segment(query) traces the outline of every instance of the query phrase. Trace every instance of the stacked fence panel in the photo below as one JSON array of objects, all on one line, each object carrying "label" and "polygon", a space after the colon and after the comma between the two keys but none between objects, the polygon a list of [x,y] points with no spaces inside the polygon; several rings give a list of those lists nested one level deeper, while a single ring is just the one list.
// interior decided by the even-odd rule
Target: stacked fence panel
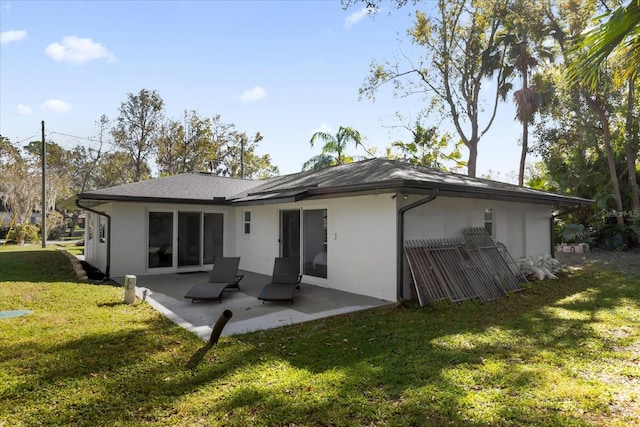
[{"label": "stacked fence panel", "polygon": [[506,248],[503,244],[494,240],[483,227],[471,227],[463,230],[462,232],[467,247],[472,248],[477,251],[485,262],[494,273],[506,291],[512,292],[522,290],[527,282],[525,275],[521,272],[519,266],[513,259]]},{"label": "stacked fence panel", "polygon": [[409,240],[405,242],[405,251],[412,277],[415,293],[421,306],[434,302],[447,299],[452,302],[459,302],[467,299],[478,298],[484,301],[490,301],[504,297],[507,293],[523,289],[526,279],[503,245],[496,243],[481,227],[463,230],[464,238]]}]

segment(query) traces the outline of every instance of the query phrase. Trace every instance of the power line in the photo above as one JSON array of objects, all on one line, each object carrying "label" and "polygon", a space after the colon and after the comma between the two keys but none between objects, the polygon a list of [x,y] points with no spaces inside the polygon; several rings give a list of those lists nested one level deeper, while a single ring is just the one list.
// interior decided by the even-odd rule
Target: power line
[{"label": "power line", "polygon": [[17,141],[16,144],[20,144],[28,140],[30,140],[38,136],[39,135],[35,134],[20,141]]},{"label": "power line", "polygon": [[69,137],[84,140],[92,142],[100,142],[100,140],[95,139],[91,138],[72,135],[60,132],[51,131],[48,135],[52,135],[54,134]]}]

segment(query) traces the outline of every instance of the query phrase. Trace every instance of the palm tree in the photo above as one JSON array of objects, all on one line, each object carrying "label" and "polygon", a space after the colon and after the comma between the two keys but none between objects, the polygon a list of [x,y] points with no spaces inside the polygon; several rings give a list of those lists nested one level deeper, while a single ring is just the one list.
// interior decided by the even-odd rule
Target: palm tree
[{"label": "palm tree", "polygon": [[362,145],[362,138],[359,132],[353,128],[340,126],[337,133],[333,135],[327,132],[319,131],[313,134],[310,141],[312,148],[317,140],[324,142],[321,154],[313,157],[303,164],[302,171],[308,170],[321,169],[331,166],[344,164],[353,162],[353,157],[346,155],[345,150],[350,141],[354,143],[356,147],[361,146],[369,155],[373,155]]},{"label": "palm tree", "polygon": [[635,77],[640,69],[640,0],[631,0],[627,6],[622,6],[607,15],[609,19],[582,35],[573,48],[573,52],[578,54],[577,60],[572,62],[567,69],[569,79],[574,82],[581,81],[593,88],[597,85],[602,65],[613,52],[617,53],[616,61],[621,70],[625,80]]},{"label": "palm tree", "polygon": [[553,61],[554,53],[544,44],[550,32],[550,27],[539,18],[545,15],[538,5],[527,0],[513,2],[508,17],[505,21],[504,32],[500,37],[506,48],[507,58],[507,74],[518,73],[521,80],[521,88],[514,92],[514,101],[516,105],[516,118],[522,125],[522,147],[518,178],[520,187],[524,185],[524,175],[527,155],[529,151],[529,125],[534,122],[535,115],[543,103],[547,101],[549,94],[541,92],[535,81],[531,84],[530,80],[541,59]]},{"label": "palm tree", "polygon": [[[570,52],[576,55],[576,59],[570,63],[567,69],[567,77],[571,83],[584,85],[588,89],[595,90],[598,86],[604,65],[611,55],[615,55],[615,63],[614,72],[619,73],[621,80],[628,82],[628,108],[626,130],[626,141],[627,171],[632,194],[632,209],[640,209],[640,194],[635,168],[636,161],[638,154],[638,144],[637,119],[633,113],[633,108],[636,86],[636,80],[640,66],[640,0],[631,0],[628,4],[600,17],[609,19],[579,37]],[[617,176],[613,168],[611,172],[612,185],[618,201],[621,205],[619,191],[615,191]],[[622,225],[625,221],[618,216],[618,223]],[[611,150],[607,145],[608,155]],[[610,159],[610,168],[613,163]]]}]

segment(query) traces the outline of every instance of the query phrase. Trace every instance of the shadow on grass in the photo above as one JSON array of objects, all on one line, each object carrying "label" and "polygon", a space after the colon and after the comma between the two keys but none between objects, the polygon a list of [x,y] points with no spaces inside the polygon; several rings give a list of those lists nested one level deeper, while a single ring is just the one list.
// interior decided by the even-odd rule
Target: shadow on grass
[{"label": "shadow on grass", "polygon": [[[572,279],[535,283],[527,291],[487,304],[475,302],[432,308],[389,309],[349,315],[280,329],[224,338],[214,350],[161,318],[121,326],[121,331],[83,335],[54,345],[41,344],[38,340],[4,346],[2,362],[23,373],[20,380],[3,386],[1,395],[6,402],[20,402],[23,408],[38,408],[23,412],[25,424],[45,419],[84,424],[112,422],[171,424],[208,419],[230,424],[284,425],[294,423],[309,425],[352,425],[373,424],[406,425],[453,424],[477,425],[514,424],[585,424],[553,396],[545,395],[556,379],[554,371],[534,366],[531,362],[543,357],[561,373],[570,359],[586,360],[608,345],[594,335],[592,327],[602,312],[640,302],[640,285],[621,276],[590,268]],[[590,403],[574,402],[580,410],[607,413],[600,400],[588,388],[578,393],[578,398],[590,399]],[[123,308],[120,303],[97,303],[104,310]],[[180,409],[183,401],[191,399],[199,406]],[[42,399],[56,401],[55,405],[41,405]]]}]

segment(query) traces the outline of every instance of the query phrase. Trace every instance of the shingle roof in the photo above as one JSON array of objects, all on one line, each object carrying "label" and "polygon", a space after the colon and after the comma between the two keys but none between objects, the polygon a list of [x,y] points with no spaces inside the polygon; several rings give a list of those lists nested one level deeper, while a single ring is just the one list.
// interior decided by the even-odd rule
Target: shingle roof
[{"label": "shingle roof", "polygon": [[261,181],[222,177],[204,173],[190,173],[129,184],[84,193],[76,196],[84,201],[110,201],[108,200],[240,205],[273,203],[302,200],[308,198],[346,196],[356,194],[368,194],[386,192],[429,193],[436,189],[441,196],[467,197],[553,204],[592,204],[592,200],[550,193],[500,182],[441,171],[383,158],[377,158],[328,168],[280,176]]},{"label": "shingle roof", "polygon": [[405,162],[380,158],[376,158],[314,171],[303,172],[274,178],[233,197],[234,204],[257,204],[284,199],[294,201],[306,198],[333,195],[347,195],[363,192],[390,192],[423,193],[438,189],[440,195],[526,201],[560,204],[592,204],[593,200],[556,194],[481,178],[471,178],[467,176],[414,165]]},{"label": "shingle roof", "polygon": [[78,195],[78,199],[109,201],[107,200],[134,201],[161,201],[228,204],[228,199],[233,195],[261,184],[264,181],[224,177],[217,176],[203,172],[194,172],[116,186],[104,189],[86,192]]}]

